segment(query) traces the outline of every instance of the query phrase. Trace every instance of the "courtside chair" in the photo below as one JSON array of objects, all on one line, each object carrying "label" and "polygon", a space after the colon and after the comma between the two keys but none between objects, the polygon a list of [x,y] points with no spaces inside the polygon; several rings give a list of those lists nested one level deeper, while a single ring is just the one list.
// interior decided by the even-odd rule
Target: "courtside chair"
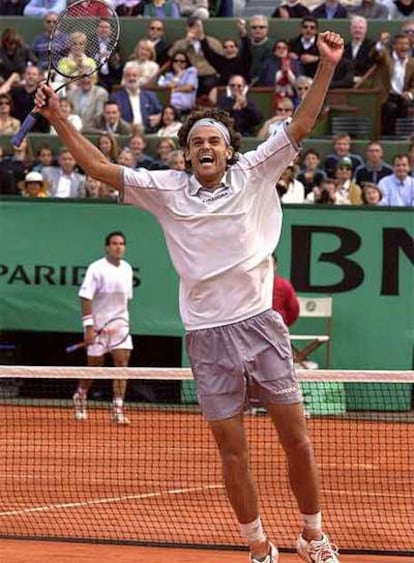
[{"label": "courtside chair", "polygon": [[310,331],[306,334],[291,334],[290,337],[293,353],[294,361],[300,368],[308,368],[311,362],[309,356],[320,347],[324,346],[326,350],[326,368],[329,369],[331,360],[331,341],[332,319],[332,296],[324,296],[322,297],[298,297],[300,309],[298,320],[303,319],[309,319],[307,322],[307,327],[312,325],[312,319],[319,320],[314,324],[319,328],[314,332]]}]

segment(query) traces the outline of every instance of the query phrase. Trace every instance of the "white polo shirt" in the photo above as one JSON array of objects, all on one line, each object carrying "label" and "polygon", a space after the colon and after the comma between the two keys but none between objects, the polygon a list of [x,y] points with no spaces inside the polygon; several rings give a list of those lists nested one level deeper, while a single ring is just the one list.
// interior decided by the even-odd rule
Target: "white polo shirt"
[{"label": "white polo shirt", "polygon": [[195,177],[173,170],[151,172],[145,169],[134,170],[123,167],[124,201],[149,211],[157,218],[163,230],[172,260],[180,278],[180,289],[179,296],[181,317],[187,330],[206,328],[233,323],[249,318],[272,307],[273,268],[270,257],[279,240],[282,221],[282,212],[275,186],[281,174],[296,155],[298,148],[283,128],[270,137],[255,150],[241,155],[239,161],[228,169],[222,180],[223,187],[213,192],[203,189]]},{"label": "white polo shirt", "polygon": [[129,321],[128,304],[128,300],[133,298],[133,272],[131,266],[122,259],[118,267],[106,259],[105,257],[91,263],[88,268],[84,279],[78,293],[79,297],[87,299],[92,301],[92,311],[95,325],[98,329],[104,325],[107,321],[116,317],[122,317]]}]

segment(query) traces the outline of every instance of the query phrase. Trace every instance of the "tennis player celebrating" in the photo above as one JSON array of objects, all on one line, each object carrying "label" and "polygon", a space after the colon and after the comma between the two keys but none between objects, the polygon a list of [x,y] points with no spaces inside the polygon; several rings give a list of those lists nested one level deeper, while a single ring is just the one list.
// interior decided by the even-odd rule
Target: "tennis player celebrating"
[{"label": "tennis player celebrating", "polygon": [[343,52],[343,38],[335,32],[323,32],[318,37],[320,63],[311,88],[289,124],[281,128],[254,151],[239,155],[240,136],[232,129],[232,122],[225,112],[210,109],[191,113],[177,136],[194,174],[171,170],[154,172],[124,168],[108,162],[101,153],[77,132],[61,114],[57,97],[48,86],[40,87],[35,97],[40,111],[54,126],[59,135],[81,166],[91,175],[117,188],[123,200],[149,211],[156,216],[163,229],[172,260],[180,278],[180,312],[187,331],[186,344],[197,387],[198,400],[216,441],[221,455],[226,492],[250,548],[252,563],[277,563],[278,552],[265,535],[259,514],[257,494],[248,465],[248,447],[243,424],[243,412],[248,400],[257,399],[266,406],[287,456],[290,483],[303,518],[303,529],[297,541],[297,550],[302,559],[310,563],[338,563],[337,552],[323,532],[320,508],[318,474],[304,416],[302,397],[294,370],[288,332],[279,314],[271,309],[273,274],[271,256],[280,236],[282,215],[275,185],[286,166],[297,154],[300,142],[311,130],[321,109],[331,78]]},{"label": "tennis player celebrating", "polygon": [[[106,256],[90,264],[79,292],[79,296],[81,300],[82,320],[84,331],[84,338],[87,348],[88,366],[97,367],[103,366],[105,354],[110,353],[115,367],[128,367],[132,341],[129,330],[128,300],[132,298],[133,286],[133,272],[131,267],[123,258],[126,248],[126,240],[122,232],[115,231],[108,234],[105,240]],[[112,420],[117,424],[128,425],[129,421],[123,411],[123,403],[127,384],[127,380],[113,380]],[[86,404],[88,391],[93,380],[80,379],[78,388],[73,397],[75,414],[75,420],[82,421],[87,418]]]}]

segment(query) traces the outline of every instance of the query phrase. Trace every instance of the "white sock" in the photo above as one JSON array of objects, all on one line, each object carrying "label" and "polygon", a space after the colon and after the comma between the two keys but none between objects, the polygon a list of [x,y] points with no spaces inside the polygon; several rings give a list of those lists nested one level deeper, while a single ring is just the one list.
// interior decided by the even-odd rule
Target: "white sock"
[{"label": "white sock", "polygon": [[260,516],[253,521],[249,523],[244,524],[240,524],[241,533],[247,540],[249,544],[259,542],[266,542],[266,536],[264,532]]},{"label": "white sock", "polygon": [[116,410],[121,410],[123,406],[123,399],[118,397],[113,399],[113,408]]},{"label": "white sock", "polygon": [[319,512],[318,512],[314,514],[302,514],[303,523],[305,528],[312,530],[316,532],[319,532],[322,538],[322,515],[320,510]]}]

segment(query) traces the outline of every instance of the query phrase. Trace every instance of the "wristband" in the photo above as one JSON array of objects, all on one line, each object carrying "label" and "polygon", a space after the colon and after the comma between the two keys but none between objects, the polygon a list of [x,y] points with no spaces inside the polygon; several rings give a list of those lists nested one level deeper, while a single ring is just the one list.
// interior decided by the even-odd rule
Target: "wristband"
[{"label": "wristband", "polygon": [[93,316],[90,314],[82,316],[82,323],[84,328],[86,328],[89,326],[94,326]]}]

